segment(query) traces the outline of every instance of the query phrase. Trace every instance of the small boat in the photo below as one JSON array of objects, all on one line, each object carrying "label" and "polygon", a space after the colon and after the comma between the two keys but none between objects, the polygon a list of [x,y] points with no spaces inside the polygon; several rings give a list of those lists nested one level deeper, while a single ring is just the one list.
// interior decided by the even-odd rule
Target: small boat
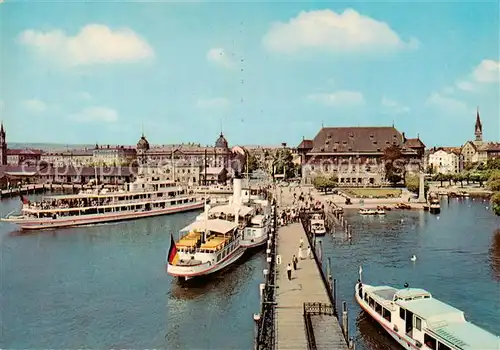
[{"label": "small boat", "polygon": [[377,214],[377,210],[373,209],[371,209],[363,208],[359,210],[359,214],[362,215],[375,215]]},{"label": "small boat", "polygon": [[362,283],[361,274],[362,270],[360,267],[360,278],[355,287],[355,298],[360,307],[385,329],[384,330],[402,346],[407,349],[438,350],[494,349],[500,349],[500,338],[467,321],[462,311],[434,298],[429,292],[423,289],[411,288],[406,284],[404,289],[399,289],[388,286],[373,286]]},{"label": "small boat", "polygon": [[[196,221],[186,227],[180,231],[181,238],[176,243],[172,235],[171,240],[171,245],[166,257],[167,273],[178,278],[186,280],[214,273],[230,265],[239,259],[245,252],[246,248],[241,245],[241,233],[238,229],[238,222],[234,222],[218,219],[208,219],[208,214],[209,206],[207,205],[205,209],[206,218],[202,221]],[[237,212],[234,217],[238,217]]]},{"label": "small boat", "polygon": [[379,207],[377,207],[376,214],[379,215],[385,215],[386,213],[384,209],[385,208]]},{"label": "small boat", "polygon": [[326,231],[325,221],[321,214],[314,214],[311,219],[310,221],[311,229],[311,233],[315,236],[323,236],[326,234],[327,230]]}]

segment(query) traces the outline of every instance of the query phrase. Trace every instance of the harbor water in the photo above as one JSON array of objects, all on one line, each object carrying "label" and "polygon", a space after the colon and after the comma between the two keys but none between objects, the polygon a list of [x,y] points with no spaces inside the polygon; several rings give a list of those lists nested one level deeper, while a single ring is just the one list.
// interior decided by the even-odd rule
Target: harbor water
[{"label": "harbor water", "polygon": [[[166,274],[164,264],[171,234],[190,223],[200,212],[187,213],[113,224],[21,234],[12,224],[0,223],[0,268],[1,348],[141,348],[186,349],[251,349],[253,344],[253,314],[259,310],[259,284],[263,279],[262,271],[265,264],[265,254],[257,252],[248,255],[234,266],[207,279],[184,285]],[[442,203],[442,212],[439,216],[421,212],[389,212],[385,218],[364,218],[354,213],[346,213],[354,232],[350,243],[342,232],[323,238],[325,255],[331,257],[335,277],[338,281],[339,298],[348,302],[351,331],[357,342],[358,349],[396,349],[400,348],[377,325],[362,314],[353,299],[353,288],[358,276],[359,265],[363,266],[363,279],[367,283],[401,286],[406,282],[412,286],[426,288],[437,297],[465,311],[470,320],[497,334],[500,321],[500,221],[486,208],[487,202],[468,200],[452,200]],[[0,202],[0,214],[4,215],[20,204],[18,198]],[[413,253],[418,257],[416,262],[409,261]]]}]

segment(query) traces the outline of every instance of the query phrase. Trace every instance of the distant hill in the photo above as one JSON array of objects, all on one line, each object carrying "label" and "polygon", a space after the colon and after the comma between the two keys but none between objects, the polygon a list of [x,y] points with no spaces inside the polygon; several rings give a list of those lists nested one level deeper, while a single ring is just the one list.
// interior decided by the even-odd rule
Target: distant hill
[{"label": "distant hill", "polygon": [[76,149],[92,148],[96,145],[69,144],[71,145],[60,144],[38,143],[8,143],[8,149],[37,149],[45,151],[57,150]]}]

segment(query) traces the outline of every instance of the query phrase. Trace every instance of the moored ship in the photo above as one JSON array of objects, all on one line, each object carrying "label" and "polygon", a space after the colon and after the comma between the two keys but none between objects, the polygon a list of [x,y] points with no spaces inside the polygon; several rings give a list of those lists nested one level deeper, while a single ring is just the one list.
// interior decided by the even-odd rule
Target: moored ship
[{"label": "moored ship", "polygon": [[169,180],[160,174],[142,174],[138,175],[137,180],[129,184],[122,190],[110,191],[106,189],[99,190],[97,185],[95,190],[85,191],[72,195],[45,196],[41,201],[31,202],[26,197],[22,197],[22,207],[6,216],[2,221],[18,224],[21,229],[28,230],[57,228],[122,221],[169,214],[193,210],[202,209],[204,205],[204,199]]},{"label": "moored ship", "polygon": [[390,286],[374,286],[361,283],[361,267],[360,269],[360,279],[355,287],[355,298],[361,308],[383,327],[386,332],[402,346],[409,349],[438,350],[500,349],[500,338],[467,321],[462,311],[436,299],[425,289],[410,288],[406,284],[404,289],[397,289]]},{"label": "moored ship", "polygon": [[[208,215],[209,219],[219,219],[238,222],[238,229],[241,234],[241,245],[247,249],[254,248],[264,245],[267,241],[269,232],[271,228],[271,221],[270,206],[268,200],[257,198],[253,198],[249,195],[243,196],[241,180],[237,174],[233,181],[233,194],[227,204],[215,206],[209,209]],[[202,214],[197,217],[197,220],[205,220],[205,214]],[[238,217],[234,218],[237,211]]]},{"label": "moored ship", "polygon": [[186,280],[214,273],[230,265],[240,258],[245,252],[246,248],[241,245],[241,233],[238,229],[238,212],[234,213],[235,221],[230,221],[219,219],[209,219],[209,206],[207,205],[205,211],[205,219],[195,221],[180,231],[180,238],[176,243],[172,235],[170,248],[167,254],[166,264],[168,273],[173,276]]}]

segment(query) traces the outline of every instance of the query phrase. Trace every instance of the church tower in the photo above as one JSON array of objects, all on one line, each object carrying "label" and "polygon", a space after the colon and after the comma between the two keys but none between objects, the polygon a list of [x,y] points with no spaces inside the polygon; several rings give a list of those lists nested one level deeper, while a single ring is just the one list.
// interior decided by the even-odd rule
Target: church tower
[{"label": "church tower", "polygon": [[7,149],[6,134],[2,121],[0,131],[0,165],[7,165]]},{"label": "church tower", "polygon": [[475,141],[478,142],[482,142],[483,140],[482,125],[479,112],[479,108],[478,107],[477,111],[475,127]]}]

